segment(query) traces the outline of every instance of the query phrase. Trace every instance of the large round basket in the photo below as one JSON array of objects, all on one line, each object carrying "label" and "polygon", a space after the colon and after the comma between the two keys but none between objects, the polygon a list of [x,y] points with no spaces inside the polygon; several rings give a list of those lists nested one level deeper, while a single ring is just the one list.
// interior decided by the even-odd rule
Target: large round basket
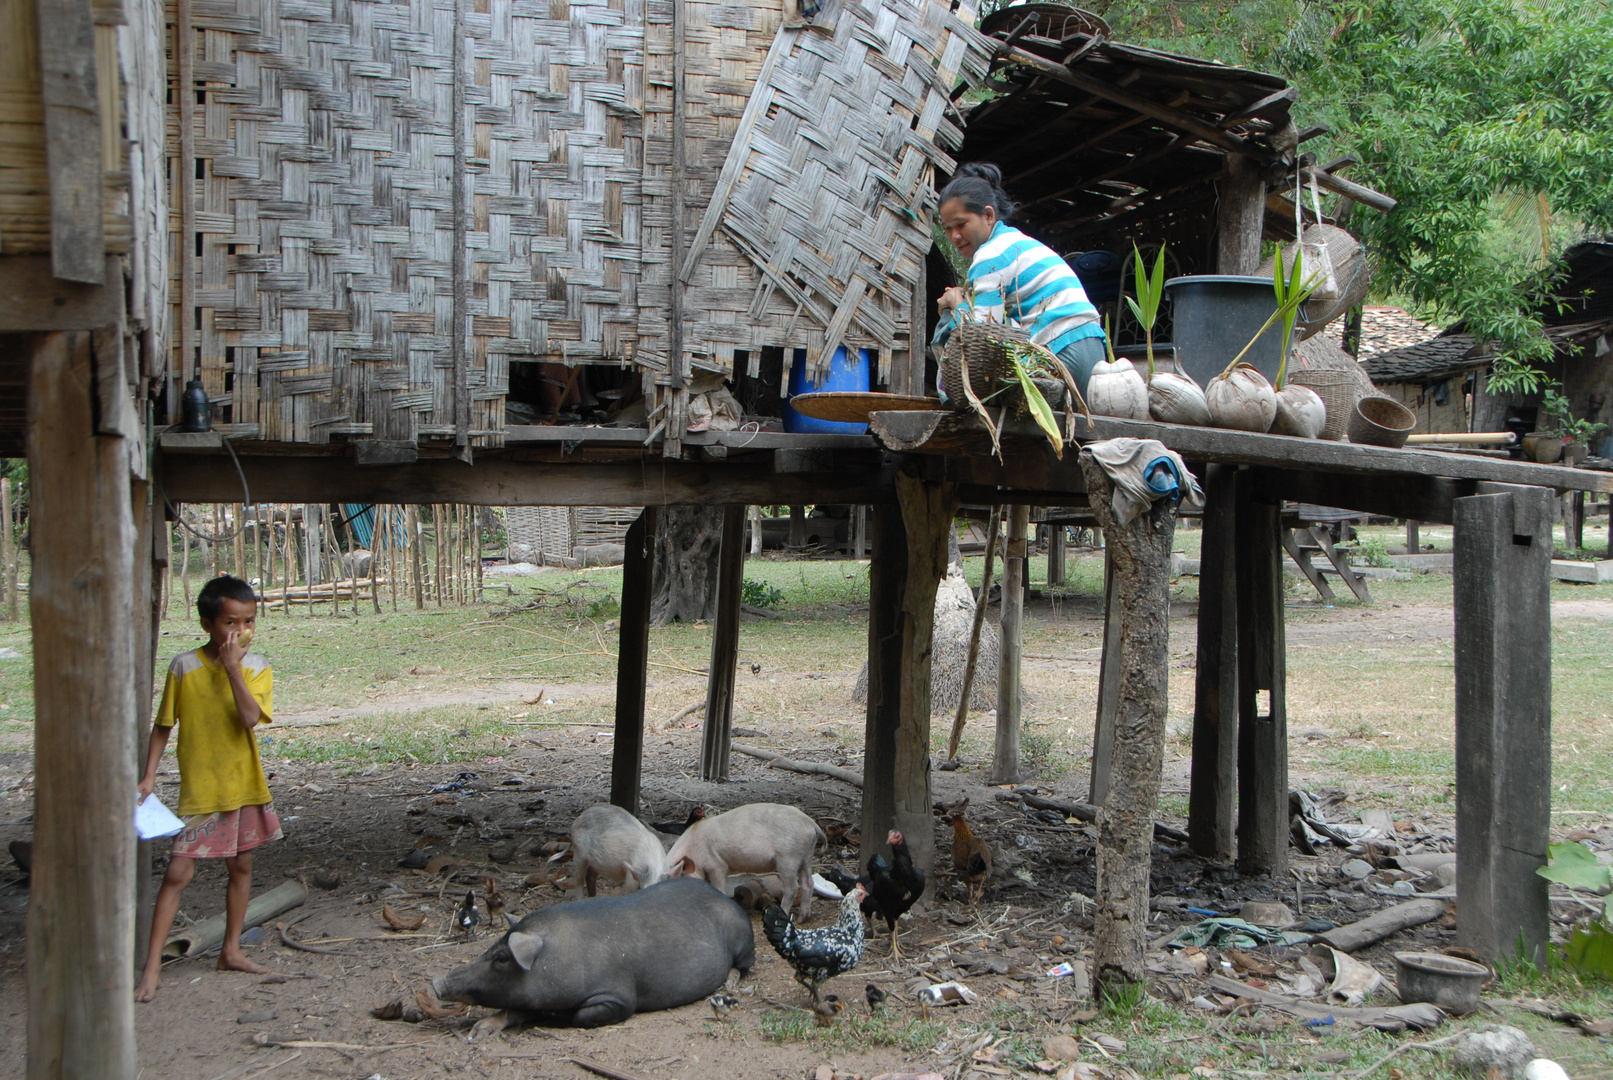
[{"label": "large round basket", "polygon": [[[963,385],[962,369],[967,365],[969,384],[977,397],[984,401],[1003,390],[1004,380],[1013,378],[1014,368],[1008,353],[1009,344],[1028,342],[1028,336],[1019,329],[1005,324],[962,321],[954,329],[943,351],[940,364],[940,381],[952,409],[967,410],[969,406]],[[1003,398],[994,398],[991,404],[1003,404]]]},{"label": "large round basket", "polygon": [[1350,415],[1348,429],[1349,438],[1352,443],[1398,448],[1403,447],[1407,437],[1416,426],[1416,415],[1401,403],[1385,396],[1369,396],[1359,399]]},{"label": "large round basket", "polygon": [[1294,368],[1287,374],[1287,382],[1309,388],[1321,398],[1326,409],[1326,420],[1319,439],[1338,441],[1345,438],[1349,419],[1361,394],[1356,381],[1348,372],[1330,369]]}]

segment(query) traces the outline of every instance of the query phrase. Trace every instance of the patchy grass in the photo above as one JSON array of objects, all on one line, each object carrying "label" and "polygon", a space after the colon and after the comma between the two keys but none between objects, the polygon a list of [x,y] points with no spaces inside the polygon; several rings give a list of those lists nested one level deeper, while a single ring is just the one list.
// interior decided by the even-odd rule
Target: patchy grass
[{"label": "patchy grass", "polygon": [[946,1026],[938,1022],[900,1016],[886,1009],[872,1015],[857,1011],[856,1006],[848,1002],[846,1011],[831,1024],[819,1026],[814,1015],[803,1009],[786,1008],[763,1011],[759,1017],[759,1028],[763,1038],[780,1043],[810,1043],[819,1048],[832,1048],[853,1051],[892,1046],[900,1047],[912,1054],[934,1049],[946,1034]]}]

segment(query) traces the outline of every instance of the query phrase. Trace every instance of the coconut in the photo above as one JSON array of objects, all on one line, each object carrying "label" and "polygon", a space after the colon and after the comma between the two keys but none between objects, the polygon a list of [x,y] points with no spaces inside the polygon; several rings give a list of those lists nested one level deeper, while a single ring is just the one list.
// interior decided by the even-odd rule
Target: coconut
[{"label": "coconut", "polygon": [[1088,384],[1087,401],[1092,414],[1147,421],[1149,413],[1148,389],[1141,375],[1129,360],[1122,358],[1112,362],[1100,361],[1095,365]]},{"label": "coconut", "polygon": [[1208,427],[1211,421],[1203,389],[1190,376],[1173,372],[1157,371],[1148,383],[1149,412],[1154,419],[1166,423]]},{"label": "coconut", "polygon": [[1275,394],[1268,380],[1252,365],[1240,363],[1228,371],[1211,379],[1206,390],[1206,401],[1212,422],[1215,426],[1237,430],[1268,432],[1276,414]]},{"label": "coconut", "polygon": [[1314,439],[1319,437],[1326,424],[1326,407],[1320,396],[1308,387],[1290,384],[1275,392],[1276,415],[1271,428],[1271,433]]}]

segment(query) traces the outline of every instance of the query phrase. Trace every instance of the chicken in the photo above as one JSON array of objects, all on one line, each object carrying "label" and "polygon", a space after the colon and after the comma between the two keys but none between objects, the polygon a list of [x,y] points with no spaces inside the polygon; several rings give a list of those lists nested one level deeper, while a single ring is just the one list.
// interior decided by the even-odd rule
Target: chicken
[{"label": "chicken", "polygon": [[990,847],[982,840],[973,834],[962,811],[954,811],[951,819],[954,829],[952,852],[954,871],[957,877],[967,885],[969,906],[973,907],[978,904],[992,869],[992,856]]},{"label": "chicken", "polygon": [[719,990],[707,999],[715,1017],[719,1020],[726,1020],[729,1014],[739,1003],[738,998]]},{"label": "chicken", "polygon": [[816,1003],[819,999],[819,989],[826,980],[855,968],[861,960],[865,930],[860,905],[867,895],[866,888],[860,882],[842,899],[839,918],[833,926],[810,930],[798,929],[787,912],[777,904],[770,905],[762,914],[764,933],[776,952],[794,968],[796,980],[808,989]]},{"label": "chicken", "polygon": [[467,936],[474,936],[476,925],[482,920],[473,890],[468,890],[463,902],[456,912],[455,917],[455,924],[460,932]]},{"label": "chicken", "polygon": [[889,863],[877,853],[870,859],[867,876],[869,898],[875,911],[885,919],[890,932],[892,958],[901,958],[898,942],[898,921],[921,897],[925,888],[926,874],[914,866],[908,845],[902,833],[892,829],[887,838],[892,847],[892,857]]},{"label": "chicken", "polygon": [[496,878],[490,877],[484,877],[484,898],[488,913],[489,928],[496,928],[501,918],[507,928],[514,928],[505,911],[505,901],[498,889]]},{"label": "chicken", "polygon": [[887,998],[886,992],[873,983],[868,983],[865,988],[865,996],[871,1013],[879,1009],[883,1005]]},{"label": "chicken", "polygon": [[845,1003],[834,994],[829,994],[814,1005],[815,1020],[818,1026],[825,1027],[832,1025],[839,1014],[846,1009]]},{"label": "chicken", "polygon": [[706,811],[703,806],[697,805],[689,813],[686,819],[681,822],[672,821],[651,823],[650,828],[656,832],[671,836],[680,836],[690,827],[705,817]]}]

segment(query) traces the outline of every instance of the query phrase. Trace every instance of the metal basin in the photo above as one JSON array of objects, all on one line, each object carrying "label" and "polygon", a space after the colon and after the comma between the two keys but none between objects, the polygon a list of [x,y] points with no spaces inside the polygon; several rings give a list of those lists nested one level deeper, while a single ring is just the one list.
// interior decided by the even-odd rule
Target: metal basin
[{"label": "metal basin", "polygon": [[1477,1009],[1482,990],[1492,975],[1486,966],[1460,958],[1437,953],[1403,952],[1395,954],[1398,993],[1403,1003],[1426,1002],[1435,1004],[1452,1015],[1462,1016]]}]

